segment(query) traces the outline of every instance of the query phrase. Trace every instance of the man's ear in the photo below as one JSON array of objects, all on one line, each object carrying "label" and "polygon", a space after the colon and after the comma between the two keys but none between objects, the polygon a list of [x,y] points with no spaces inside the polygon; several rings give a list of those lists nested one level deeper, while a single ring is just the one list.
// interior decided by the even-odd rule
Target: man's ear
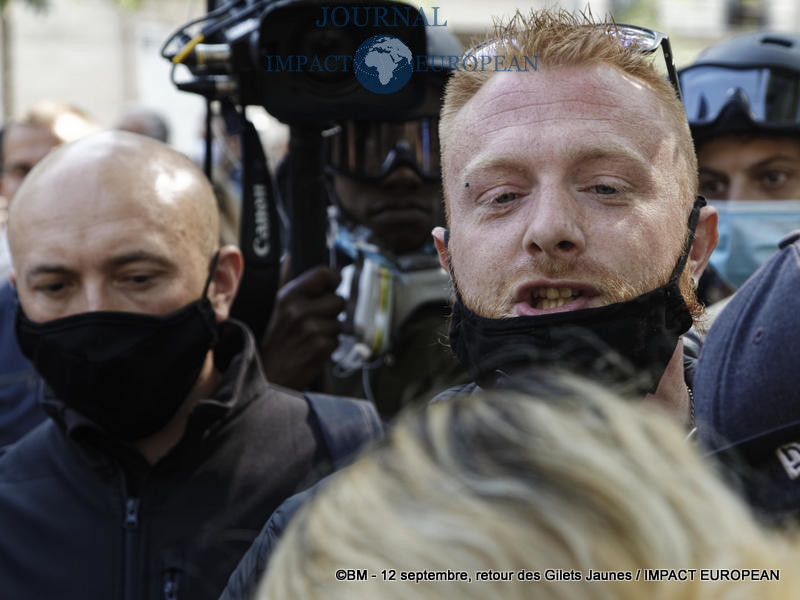
[{"label": "man's ear", "polygon": [[717,225],[718,223],[718,216],[716,208],[712,206],[704,206],[700,211],[697,225],[692,246],[689,255],[689,268],[692,276],[695,281],[699,280],[708,262],[713,251],[717,245],[719,237]]},{"label": "man's ear", "polygon": [[449,274],[450,272],[450,267],[447,252],[447,241],[446,243],[447,230],[442,227],[438,226],[433,229],[432,234],[437,251],[441,267]]},{"label": "man's ear", "polygon": [[209,298],[216,314],[217,321],[221,322],[227,319],[243,274],[244,262],[241,251],[235,245],[225,245],[219,251],[219,255],[216,266],[209,288]]}]

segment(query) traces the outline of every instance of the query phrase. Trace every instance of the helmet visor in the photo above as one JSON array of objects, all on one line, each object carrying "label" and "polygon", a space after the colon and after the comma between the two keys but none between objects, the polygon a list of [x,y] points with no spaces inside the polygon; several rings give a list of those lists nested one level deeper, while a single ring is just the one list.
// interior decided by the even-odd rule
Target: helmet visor
[{"label": "helmet visor", "polygon": [[423,179],[440,180],[440,151],[438,129],[438,117],[430,116],[404,122],[362,121],[348,121],[341,124],[327,139],[328,148],[327,153],[328,165],[334,172],[357,178],[373,180],[383,178],[402,163],[413,168]]},{"label": "helmet visor", "polygon": [[702,65],[684,70],[679,77],[686,113],[690,126],[712,124],[729,104],[737,102],[755,124],[779,127],[800,125],[800,75],[793,71],[769,68],[737,69]]}]

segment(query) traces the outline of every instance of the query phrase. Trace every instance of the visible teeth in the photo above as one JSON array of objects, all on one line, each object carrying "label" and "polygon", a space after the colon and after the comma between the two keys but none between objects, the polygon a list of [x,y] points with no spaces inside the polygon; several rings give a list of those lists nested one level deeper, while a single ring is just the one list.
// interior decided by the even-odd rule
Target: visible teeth
[{"label": "visible teeth", "polygon": [[555,299],[543,299],[538,301],[535,308],[542,309],[549,309],[556,308],[562,306],[570,300],[561,298]]},{"label": "visible teeth", "polygon": [[548,288],[538,288],[533,291],[532,296],[532,303],[535,308],[544,310],[561,307],[568,302],[581,295],[581,291],[568,288],[558,288],[550,287]]}]

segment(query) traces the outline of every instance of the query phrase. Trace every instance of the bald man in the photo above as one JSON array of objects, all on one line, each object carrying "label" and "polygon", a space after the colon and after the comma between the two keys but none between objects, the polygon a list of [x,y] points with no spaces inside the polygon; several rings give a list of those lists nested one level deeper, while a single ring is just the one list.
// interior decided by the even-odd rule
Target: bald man
[{"label": "bald man", "polygon": [[243,269],[242,253],[234,246],[217,247],[219,220],[212,188],[191,161],[159,142],[128,132],[105,132],[58,148],[31,171],[10,205],[9,238],[20,305],[15,324],[19,343],[52,390],[44,402],[51,418],[18,442],[0,460],[0,590],[8,598],[217,598],[229,574],[272,510],[287,496],[326,471],[330,457],[316,412],[305,398],[268,385],[260,370],[253,337],[243,325],[227,319]]}]

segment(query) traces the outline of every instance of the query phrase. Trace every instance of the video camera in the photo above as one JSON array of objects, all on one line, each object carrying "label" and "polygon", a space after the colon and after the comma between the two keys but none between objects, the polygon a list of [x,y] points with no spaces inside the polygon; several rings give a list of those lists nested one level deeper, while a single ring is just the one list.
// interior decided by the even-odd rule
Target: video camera
[{"label": "video camera", "polygon": [[[271,114],[291,127],[285,208],[289,214],[290,277],[327,261],[327,192],[325,187],[322,131],[339,120],[412,120],[423,110],[438,109],[440,82],[447,69],[426,55],[428,15],[408,4],[386,0],[231,0],[219,6],[209,0],[209,13],[180,27],[163,45],[161,55],[173,63],[172,80],[179,89],[205,96],[210,116],[212,102],[218,101],[229,120],[241,119],[243,176],[240,244],[245,260],[245,272],[232,314],[250,325],[258,339],[266,328],[279,284],[281,249],[278,215],[271,177],[255,127],[247,121],[244,108],[249,105],[261,105]],[[206,171],[210,178],[210,130],[207,126]],[[438,80],[437,93],[431,96],[431,79]]]},{"label": "video camera", "polygon": [[[186,25],[166,42],[165,50],[180,43],[181,49],[163,53],[164,57],[188,68],[191,77],[174,82],[179,89],[200,94],[213,99],[231,99],[239,106],[260,105],[279,120],[292,124],[320,123],[351,119],[403,119],[404,112],[410,114],[424,99],[426,73],[433,72],[426,63],[426,27],[429,17],[413,6],[389,0],[354,1],[306,0],[274,0],[247,2],[240,0],[227,3],[211,11],[200,21]],[[400,52],[406,55],[412,75],[402,88],[378,95],[361,83],[359,51],[364,44],[375,38],[395,38]],[[193,26],[206,23],[192,38],[188,32]]]}]

